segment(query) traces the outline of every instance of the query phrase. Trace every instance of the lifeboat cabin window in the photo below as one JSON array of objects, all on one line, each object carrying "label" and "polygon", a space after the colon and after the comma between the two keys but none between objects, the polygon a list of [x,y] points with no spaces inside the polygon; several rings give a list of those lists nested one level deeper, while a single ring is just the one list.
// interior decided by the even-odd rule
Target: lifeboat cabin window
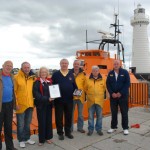
[{"label": "lifeboat cabin window", "polygon": [[87,52],[86,51],[85,56],[91,56],[91,52]]},{"label": "lifeboat cabin window", "polygon": [[106,52],[104,53],[103,51],[102,55],[104,58],[108,58],[108,53]]},{"label": "lifeboat cabin window", "polygon": [[85,56],[85,53],[80,53],[80,56],[83,57]]},{"label": "lifeboat cabin window", "polygon": [[101,69],[107,69],[107,66],[105,65],[99,65],[97,66]]},{"label": "lifeboat cabin window", "polygon": [[87,56],[92,56],[92,53],[90,52],[84,52],[80,53],[81,58],[82,57]]},{"label": "lifeboat cabin window", "polygon": [[100,53],[98,52],[93,52],[93,56],[100,56]]},{"label": "lifeboat cabin window", "polygon": [[85,64],[84,60],[81,60],[80,62],[80,66],[83,67]]},{"label": "lifeboat cabin window", "polygon": [[81,53],[77,52],[76,55],[78,57],[80,57]]}]

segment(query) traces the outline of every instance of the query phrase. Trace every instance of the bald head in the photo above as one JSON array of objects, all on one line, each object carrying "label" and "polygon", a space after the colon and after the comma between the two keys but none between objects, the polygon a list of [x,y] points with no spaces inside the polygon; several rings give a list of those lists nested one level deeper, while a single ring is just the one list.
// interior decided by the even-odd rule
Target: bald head
[{"label": "bald head", "polygon": [[114,70],[117,71],[119,70],[120,66],[120,60],[114,60]]},{"label": "bald head", "polygon": [[11,72],[13,68],[13,64],[12,61],[8,60],[7,61],[6,60],[2,66],[3,72],[3,73],[7,75],[9,75]]}]

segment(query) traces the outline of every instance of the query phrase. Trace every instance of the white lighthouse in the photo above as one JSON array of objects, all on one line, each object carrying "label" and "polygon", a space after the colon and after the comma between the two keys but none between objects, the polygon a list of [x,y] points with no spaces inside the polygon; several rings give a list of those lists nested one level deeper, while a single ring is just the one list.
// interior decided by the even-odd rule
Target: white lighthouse
[{"label": "white lighthouse", "polygon": [[138,4],[136,9],[134,11],[134,15],[131,19],[131,24],[133,27],[133,34],[132,57],[132,67],[136,67],[136,73],[150,73],[150,59],[149,42],[147,29],[149,22],[149,17],[145,15],[145,9],[140,6],[142,5]]}]

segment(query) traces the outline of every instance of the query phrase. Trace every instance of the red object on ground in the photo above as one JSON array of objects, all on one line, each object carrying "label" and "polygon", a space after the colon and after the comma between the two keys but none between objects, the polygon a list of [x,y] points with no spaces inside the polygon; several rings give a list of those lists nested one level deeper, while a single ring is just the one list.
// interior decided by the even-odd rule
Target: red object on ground
[{"label": "red object on ground", "polygon": [[140,128],[140,124],[134,124],[130,126],[132,127],[130,128]]}]

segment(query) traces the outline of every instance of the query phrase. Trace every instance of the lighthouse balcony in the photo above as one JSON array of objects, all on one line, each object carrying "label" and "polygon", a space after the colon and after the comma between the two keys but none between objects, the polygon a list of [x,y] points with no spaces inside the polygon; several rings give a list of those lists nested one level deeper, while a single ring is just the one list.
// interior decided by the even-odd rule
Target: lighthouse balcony
[{"label": "lighthouse balcony", "polygon": [[135,20],[131,21],[131,23],[132,27],[133,26],[137,24],[144,24],[148,25],[149,23],[149,21],[143,20]]},{"label": "lighthouse balcony", "polygon": [[131,25],[140,24],[147,24],[148,26],[149,22],[149,17],[147,16],[144,17],[146,18],[142,18],[132,17],[131,20]]}]

